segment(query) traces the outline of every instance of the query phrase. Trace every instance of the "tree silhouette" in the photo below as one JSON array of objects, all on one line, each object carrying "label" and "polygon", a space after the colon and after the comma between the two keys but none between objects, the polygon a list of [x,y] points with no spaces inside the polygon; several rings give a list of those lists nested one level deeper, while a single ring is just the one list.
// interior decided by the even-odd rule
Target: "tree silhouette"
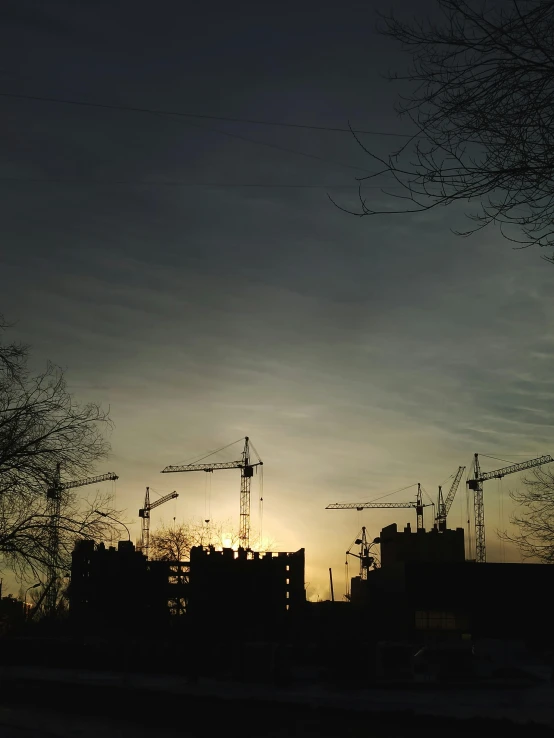
[{"label": "tree silhouette", "polygon": [[[150,558],[158,560],[177,561],[184,561],[188,560],[191,548],[195,546],[213,546],[217,549],[228,548],[237,549],[239,544],[239,536],[231,521],[220,522],[214,521],[191,520],[171,525],[162,525],[153,532],[150,537]],[[275,549],[275,542],[269,539],[264,539],[262,548],[260,541],[254,539],[251,546],[253,550],[262,550],[267,551]]]},{"label": "tree silhouette", "polygon": [[501,535],[504,539],[514,543],[518,546],[524,558],[538,560],[543,563],[554,564],[554,471],[548,467],[534,469],[532,475],[523,480],[525,487],[521,490],[512,492],[510,496],[519,506],[520,511],[513,514],[511,521],[517,528],[517,532],[512,535],[505,532]]},{"label": "tree silhouette", "polygon": [[[406,74],[394,74],[391,78],[409,83],[412,91],[408,97],[401,97],[397,109],[400,116],[414,123],[416,133],[399,149],[383,157],[367,148],[358,137],[358,143],[378,166],[375,173],[359,179],[359,209],[354,212],[361,217],[381,213],[409,213],[425,211],[462,201],[476,204],[476,211],[468,213],[475,225],[459,234],[467,235],[490,224],[498,224],[503,235],[522,247],[533,245],[549,247],[554,245],[554,4],[551,0],[502,0],[496,3],[465,0],[437,0],[441,20],[404,22],[391,15],[381,17],[381,32],[399,43],[411,56],[412,64]],[[369,179],[378,181],[384,176],[383,191],[399,199],[399,207],[384,209],[373,207],[364,186]],[[401,187],[395,194],[388,189],[389,182]]]},{"label": "tree silhouette", "polygon": [[[29,348],[22,344],[0,342],[0,555],[4,563],[21,576],[27,573],[35,577],[47,569],[49,548],[47,497],[46,490],[52,483],[59,463],[65,478],[85,477],[110,450],[105,431],[110,427],[108,413],[95,403],[79,405],[67,389],[63,371],[49,362],[40,374],[34,374],[28,369]],[[75,539],[81,537],[101,539],[109,536],[114,523],[97,512],[114,513],[109,495],[99,494],[83,502],[74,490],[64,490],[61,501],[59,567],[68,566]],[[7,326],[3,319],[0,323],[0,339]]]},{"label": "tree silhouette", "polygon": [[238,544],[238,534],[234,533],[231,524],[200,520],[196,521],[189,521],[171,525],[163,525],[150,535],[150,558],[159,560],[182,561],[188,560],[191,548],[197,546],[214,546],[218,548],[228,547],[235,548]]}]

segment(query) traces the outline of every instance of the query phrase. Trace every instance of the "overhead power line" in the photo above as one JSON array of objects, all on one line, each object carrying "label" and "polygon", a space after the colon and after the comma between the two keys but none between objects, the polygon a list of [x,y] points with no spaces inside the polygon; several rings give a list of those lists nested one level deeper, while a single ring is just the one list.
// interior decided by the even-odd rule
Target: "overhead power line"
[{"label": "overhead power line", "polygon": [[[168,116],[173,120],[190,127],[196,128],[200,130],[218,134],[226,137],[243,141],[248,143],[310,159],[362,172],[366,175],[371,174],[371,171],[366,168],[344,162],[333,160],[326,157],[292,148],[271,142],[257,140],[243,134],[215,128],[194,122],[188,118],[181,115],[171,118],[171,114],[167,113],[160,113],[141,109],[141,112],[147,112],[157,116]],[[109,106],[95,106],[96,107],[111,107]],[[82,104],[80,103],[69,103],[72,104]],[[88,106],[88,103],[82,103]]]},{"label": "overhead power line", "polygon": [[353,129],[349,127],[336,127],[253,119],[205,114],[132,106],[127,106],[103,103],[96,103],[85,101],[60,98],[0,92],[0,97],[30,100],[94,108],[143,113],[176,117],[192,118],[258,125],[333,132],[362,134],[395,137],[408,139],[419,137],[413,135],[392,132],[360,129]]},{"label": "overhead power line", "polygon": [[[330,184],[276,183],[209,183],[174,181],[152,181],[103,179],[91,180],[72,178],[49,178],[0,176],[0,182],[13,183],[75,184],[88,185],[118,185],[131,186],[201,188],[228,189],[250,188],[271,189],[320,189],[324,190],[335,189],[359,189],[359,184]],[[380,186],[370,185],[364,185],[364,189],[375,189],[382,190]]]},{"label": "overhead power line", "polygon": [[214,128],[187,120],[179,118],[179,122],[187,126],[197,128],[203,131],[207,131],[261,146],[319,161],[364,172],[366,175],[372,173],[368,169],[347,163],[330,159],[326,157],[273,143],[264,141],[260,141],[241,134]]}]

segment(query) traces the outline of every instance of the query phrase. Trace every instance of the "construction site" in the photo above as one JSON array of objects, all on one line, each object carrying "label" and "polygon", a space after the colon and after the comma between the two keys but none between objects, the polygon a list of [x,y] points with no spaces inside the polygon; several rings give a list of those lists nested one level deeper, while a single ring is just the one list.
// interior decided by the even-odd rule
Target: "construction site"
[{"label": "construction site", "polygon": [[[119,668],[137,671],[180,673],[195,679],[211,674],[216,661],[220,678],[249,680],[254,662],[262,669],[260,679],[272,682],[296,680],[348,680],[353,672],[361,683],[493,679],[500,668],[483,643],[524,643],[528,653],[539,659],[552,647],[549,609],[541,606],[541,594],[554,585],[554,567],[540,564],[487,563],[484,494],[485,482],[553,462],[552,456],[546,455],[483,473],[476,453],[465,483],[472,496],[474,541],[468,541],[464,528],[448,528],[448,516],[467,468],[460,465],[448,490],[438,487],[437,503],[425,502],[419,483],[415,500],[403,502],[338,502],[327,505],[328,510],[390,509],[415,512],[415,528],[410,522],[392,523],[371,534],[363,526],[346,552],[346,560],[356,559],[356,571],[348,582],[344,598],[335,598],[332,567],[329,571],[329,600],[311,602],[306,599],[305,551],[258,551],[251,548],[251,480],[263,463],[246,436],[240,459],[164,467],[162,474],[233,469],[240,470],[239,545],[226,548],[209,544],[192,546],[187,559],[150,556],[152,510],[179,496],[176,491],[151,501],[148,487],[138,513],[141,524],[140,542],[133,544],[130,534],[115,546],[85,538],[76,541],[64,593],[69,606],[62,618],[57,607],[63,588],[58,552],[60,498],[63,490],[118,478],[112,473],[64,483],[58,474],[47,491],[51,553],[47,583],[34,607],[16,618],[16,627],[4,640],[4,660],[52,663],[90,668],[100,665],[117,642]],[[432,510],[432,523],[426,530],[423,517]],[[42,638],[40,650],[31,635]]]}]

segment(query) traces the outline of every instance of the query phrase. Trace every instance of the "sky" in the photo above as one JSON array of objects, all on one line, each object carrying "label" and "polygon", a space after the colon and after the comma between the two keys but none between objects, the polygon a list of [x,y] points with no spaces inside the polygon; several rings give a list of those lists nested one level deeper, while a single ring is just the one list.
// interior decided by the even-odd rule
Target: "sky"
[{"label": "sky", "polygon": [[[99,108],[0,96],[1,284],[1,312],[16,325],[14,336],[31,344],[37,368],[49,359],[63,367],[76,398],[109,406],[114,424],[111,456],[96,472],[117,472],[116,502],[135,537],[139,534],[138,512],[147,484],[155,497],[176,489],[180,497],[152,512],[152,527],[191,518],[238,522],[240,473],[160,475],[165,465],[184,463],[248,435],[263,460],[263,491],[259,475],[252,485],[252,529],[260,532],[259,496],[263,494],[263,536],[280,550],[306,549],[309,596],[328,598],[328,567],[333,567],[337,595],[344,590],[344,553],[364,524],[373,538],[389,522],[416,524],[411,510],[327,511],[329,502],[370,500],[409,486],[386,500],[412,501],[419,481],[430,501],[461,465],[470,466],[474,452],[508,460],[522,460],[551,451],[554,380],[553,268],[534,250],[515,250],[491,228],[464,240],[451,231],[467,224],[461,207],[408,216],[357,218],[332,205],[329,194],[343,207],[355,207],[357,179],[372,171],[373,163],[349,133]],[[164,0],[155,3],[8,0],[0,33],[0,93],[246,120],[368,130],[361,141],[381,155],[394,149],[410,129],[393,111],[399,88],[384,78],[391,69],[404,69],[409,60],[375,30],[376,2],[193,4]],[[520,560],[517,550],[500,545],[496,531],[509,525],[509,491],[521,483],[518,475],[485,485],[488,560]],[[419,15],[433,10],[433,2],[399,0],[378,6]],[[450,516],[450,527],[465,525],[467,500],[462,484]],[[386,204],[392,199],[378,190],[366,190],[373,203]],[[482,457],[485,471],[506,464]],[[240,443],[228,451],[238,459]]]}]

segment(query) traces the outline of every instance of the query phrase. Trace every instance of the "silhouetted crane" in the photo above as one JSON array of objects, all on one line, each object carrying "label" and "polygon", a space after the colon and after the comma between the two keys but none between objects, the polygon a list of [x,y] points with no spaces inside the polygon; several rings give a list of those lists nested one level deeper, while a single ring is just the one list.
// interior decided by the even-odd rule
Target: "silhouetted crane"
[{"label": "silhouetted crane", "polygon": [[[370,555],[370,548],[380,540],[376,538],[371,542],[367,537],[366,527],[364,525],[360,532],[349,548],[346,552],[346,556],[352,556],[360,560],[360,570],[359,577],[363,580],[367,579],[368,570],[376,563],[376,557]],[[359,546],[359,553],[352,552],[353,546]]]},{"label": "silhouetted crane", "polygon": [[113,472],[69,482],[61,482],[60,464],[58,463],[52,485],[47,491],[47,514],[49,518],[49,536],[47,570],[47,585],[33,612],[37,612],[43,599],[45,599],[45,610],[48,615],[54,615],[56,607],[58,592],[59,548],[59,538],[62,492],[66,490],[107,481],[114,481],[119,478]]},{"label": "silhouetted crane", "polygon": [[467,485],[469,489],[474,491],[475,537],[476,537],[476,562],[481,563],[486,563],[485,525],[484,520],[483,482],[492,479],[500,479],[507,475],[546,464],[554,461],[551,455],[545,455],[523,462],[510,465],[491,472],[482,473],[480,467],[478,453],[474,453],[474,478],[467,481]]},{"label": "silhouetted crane", "polygon": [[150,504],[149,487],[146,488],[144,507],[139,509],[138,515],[142,519],[141,534],[141,542],[140,547],[143,554],[148,558],[149,553],[150,533],[150,511],[172,499],[176,499],[179,495],[175,491],[166,495],[151,503]]},{"label": "silhouetted crane", "polygon": [[442,487],[439,486],[436,521],[439,531],[444,531],[447,527],[447,515],[450,510],[464,471],[466,467],[464,466],[460,466],[456,474],[445,501],[443,498]]},{"label": "silhouetted crane", "polygon": [[342,510],[351,509],[359,511],[366,509],[405,509],[412,508],[416,510],[417,522],[417,530],[423,529],[424,525],[423,516],[423,508],[431,505],[434,503],[423,503],[421,486],[418,482],[418,488],[416,500],[411,502],[397,502],[389,503],[375,502],[333,503],[329,505],[324,509]]},{"label": "silhouetted crane", "polygon": [[[240,510],[239,545],[245,549],[249,549],[250,545],[250,490],[254,467],[264,465],[248,437],[245,437],[243,449],[240,460],[227,462],[205,463],[195,463],[184,465],[168,466],[162,470],[162,473],[201,471],[211,473],[215,470],[232,469],[241,469]],[[251,464],[250,455],[251,447],[259,461]],[[234,444],[230,444],[207,455],[212,456]]]}]

